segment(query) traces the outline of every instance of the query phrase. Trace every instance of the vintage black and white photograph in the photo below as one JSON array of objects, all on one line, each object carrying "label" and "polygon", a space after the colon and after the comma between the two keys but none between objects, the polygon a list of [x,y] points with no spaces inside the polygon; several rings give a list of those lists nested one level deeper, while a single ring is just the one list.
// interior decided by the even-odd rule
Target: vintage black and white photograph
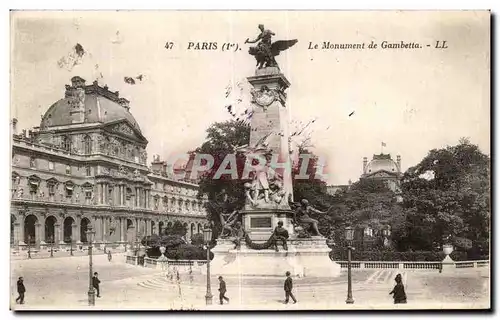
[{"label": "vintage black and white photograph", "polygon": [[330,310],[483,310],[491,308],[490,246],[491,234],[491,154],[490,11],[246,11],[242,10],[212,11],[59,11],[11,10],[10,15],[10,309],[14,311],[53,310],[273,311]]}]

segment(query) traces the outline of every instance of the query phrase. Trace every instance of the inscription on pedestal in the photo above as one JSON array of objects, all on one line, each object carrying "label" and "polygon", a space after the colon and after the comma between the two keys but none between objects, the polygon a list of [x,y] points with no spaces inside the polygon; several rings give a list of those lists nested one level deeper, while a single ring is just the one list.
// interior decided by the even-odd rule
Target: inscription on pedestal
[{"label": "inscription on pedestal", "polygon": [[253,217],[251,218],[250,219],[250,227],[253,228],[272,228],[272,221],[271,217]]}]

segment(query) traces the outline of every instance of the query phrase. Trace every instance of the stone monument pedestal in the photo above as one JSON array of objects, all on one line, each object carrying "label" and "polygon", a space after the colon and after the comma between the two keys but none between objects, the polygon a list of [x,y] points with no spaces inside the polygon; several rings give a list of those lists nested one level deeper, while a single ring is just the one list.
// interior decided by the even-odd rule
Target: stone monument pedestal
[{"label": "stone monument pedestal", "polygon": [[330,259],[328,254],[331,250],[326,244],[326,239],[322,237],[314,237],[301,239],[296,238],[288,240],[288,251],[285,251],[279,243],[278,247],[280,251],[276,252],[273,248],[262,250],[256,250],[250,249],[242,242],[240,250],[234,249],[234,244],[231,240],[223,239],[217,239],[217,246],[211,250],[214,254],[214,258],[211,262],[210,268],[213,275],[246,277],[273,276],[284,276],[286,271],[290,271],[292,276],[303,277],[336,277],[340,275],[340,265]]}]

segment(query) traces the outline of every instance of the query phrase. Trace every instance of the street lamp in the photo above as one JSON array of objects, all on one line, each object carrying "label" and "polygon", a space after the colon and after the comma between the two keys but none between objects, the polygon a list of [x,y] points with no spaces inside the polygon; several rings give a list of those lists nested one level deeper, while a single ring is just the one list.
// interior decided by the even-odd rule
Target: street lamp
[{"label": "street lamp", "polygon": [[351,266],[351,250],[353,249],[351,245],[354,238],[354,230],[351,226],[345,228],[345,237],[348,243],[347,250],[348,248],[348,290],[347,295],[346,304],[353,304],[354,302],[352,295],[352,287]]},{"label": "street lamp", "polygon": [[207,290],[205,298],[206,298],[206,305],[211,305],[213,300],[213,296],[211,292],[210,277],[210,250],[209,246],[210,242],[212,239],[212,229],[208,227],[203,230],[204,241],[206,245],[207,249]]},{"label": "street lamp", "polygon": [[92,226],[88,226],[86,234],[87,234],[87,239],[89,244],[88,248],[89,260],[89,285],[88,298],[89,306],[94,306],[95,304],[95,293],[92,281],[93,272],[92,271],[92,246],[93,236],[95,235],[95,231],[92,230]]}]

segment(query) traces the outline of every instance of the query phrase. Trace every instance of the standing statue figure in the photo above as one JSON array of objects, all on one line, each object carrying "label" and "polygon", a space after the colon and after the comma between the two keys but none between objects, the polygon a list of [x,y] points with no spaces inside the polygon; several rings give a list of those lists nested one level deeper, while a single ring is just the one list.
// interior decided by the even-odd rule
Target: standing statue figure
[{"label": "standing statue figure", "polygon": [[258,28],[259,28],[261,32],[255,40],[246,39],[245,43],[258,43],[257,47],[249,47],[249,54],[255,56],[257,63],[258,70],[265,67],[275,67],[279,69],[279,67],[275,59],[275,56],[279,55],[280,52],[286,50],[291,47],[299,41],[295,40],[290,40],[271,42],[271,38],[275,35],[272,31],[265,29],[263,24],[259,24]]},{"label": "standing statue figure", "polygon": [[320,211],[309,205],[308,199],[302,199],[300,205],[296,209],[294,213],[293,217],[295,224],[308,224],[310,229],[312,230],[312,236],[322,236],[319,231],[318,226],[318,220],[313,219],[308,215],[312,212],[320,214],[324,214],[329,211],[324,212]]}]

